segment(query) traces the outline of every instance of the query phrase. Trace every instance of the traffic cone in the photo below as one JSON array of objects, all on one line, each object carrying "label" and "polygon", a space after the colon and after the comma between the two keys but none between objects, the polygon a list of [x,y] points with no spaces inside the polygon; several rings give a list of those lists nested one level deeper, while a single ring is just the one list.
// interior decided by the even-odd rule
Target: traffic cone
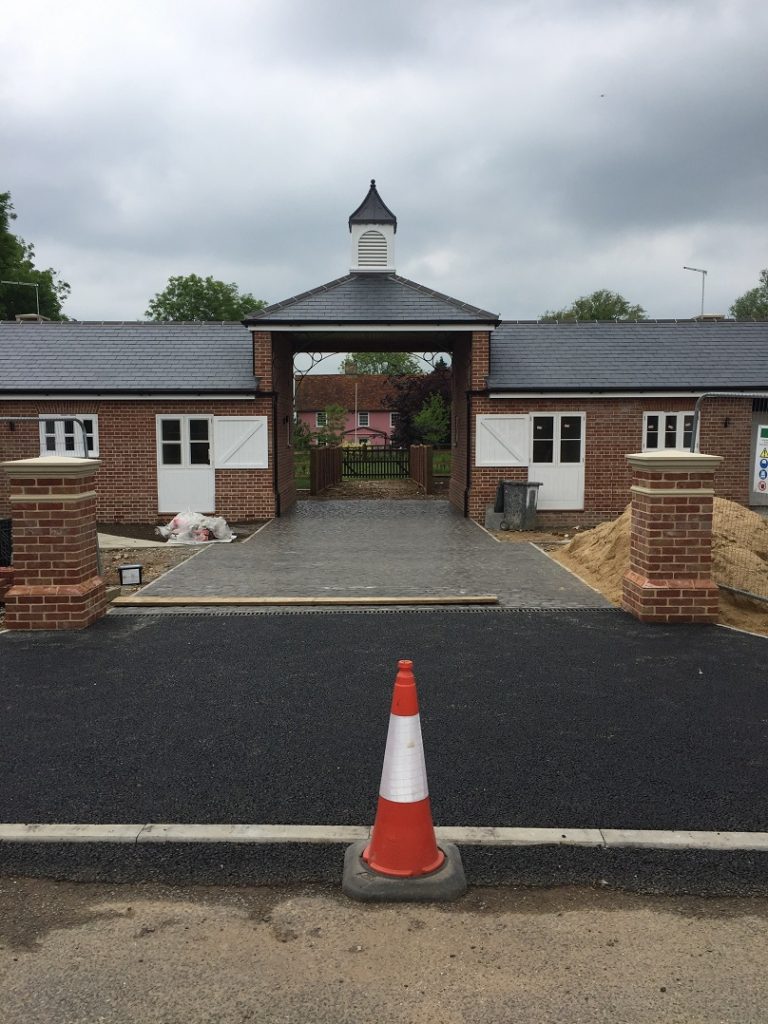
[{"label": "traffic cone", "polygon": [[396,676],[379,793],[378,807],[370,843],[363,852],[363,859],[373,871],[393,877],[418,877],[437,870],[446,858],[437,846],[432,818],[422,740],[418,701],[412,661],[400,660]]},{"label": "traffic cone", "polygon": [[348,895],[361,899],[455,899],[467,889],[458,848],[448,843],[442,850],[437,845],[432,818],[421,732],[418,701],[412,661],[400,660],[396,676],[375,821],[370,842],[355,843],[346,851],[343,889]]}]

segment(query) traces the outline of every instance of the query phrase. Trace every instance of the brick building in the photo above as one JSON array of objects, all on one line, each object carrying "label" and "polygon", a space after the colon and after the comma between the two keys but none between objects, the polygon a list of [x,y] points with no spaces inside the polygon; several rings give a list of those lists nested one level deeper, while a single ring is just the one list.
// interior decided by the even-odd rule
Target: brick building
[{"label": "brick building", "polygon": [[[699,450],[726,458],[716,480],[719,493],[746,504],[767,503],[765,483],[755,472],[757,428],[768,421],[768,323],[705,322],[575,323],[503,322],[494,314],[400,277],[395,271],[394,248],[397,222],[372,185],[365,199],[349,219],[353,258],[349,274],[252,314],[241,324],[0,323],[0,460],[50,454],[98,454],[102,464],[98,488],[98,516],[103,521],[153,522],[185,509],[223,514],[232,521],[280,516],[296,501],[292,445],[294,355],[301,352],[448,352],[452,361],[452,474],[448,497],[465,514],[482,522],[500,478],[540,481],[539,506],[545,520],[590,523],[616,515],[628,502],[627,452],[689,447],[696,399],[705,392],[726,393],[703,402]],[[6,486],[0,478],[0,517],[8,511]],[[767,398],[739,397],[739,392],[758,392]]]}]

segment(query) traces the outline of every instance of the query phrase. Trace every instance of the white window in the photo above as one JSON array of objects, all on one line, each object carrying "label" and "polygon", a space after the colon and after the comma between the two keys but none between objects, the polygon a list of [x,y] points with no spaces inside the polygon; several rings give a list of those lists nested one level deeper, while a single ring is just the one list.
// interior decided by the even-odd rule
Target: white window
[{"label": "white window", "polygon": [[211,466],[211,418],[206,416],[161,416],[157,418],[159,423],[158,440],[160,466],[186,468]]},{"label": "white window", "polygon": [[644,414],[643,435],[643,451],[650,451],[668,449],[689,450],[691,446],[694,416],[693,412],[670,413],[666,412],[648,412]]},{"label": "white window", "polygon": [[398,423],[399,417],[399,413],[395,412],[390,412],[390,429],[396,428]]},{"label": "white window", "polygon": [[358,412],[358,427],[369,427],[369,412]]},{"label": "white window", "polygon": [[532,442],[531,463],[539,465],[555,465],[580,464],[583,460],[583,414],[552,413],[532,416]]},{"label": "white window", "polygon": [[324,412],[316,412],[316,426],[319,428],[327,426],[327,413],[323,411]]},{"label": "white window", "polygon": [[[99,457],[98,424],[97,415],[83,414],[72,417],[49,419],[41,414],[39,427],[40,439],[40,456],[52,455],[76,457]],[[83,443],[83,431],[77,420],[81,421],[85,429],[85,437],[86,453]]]}]

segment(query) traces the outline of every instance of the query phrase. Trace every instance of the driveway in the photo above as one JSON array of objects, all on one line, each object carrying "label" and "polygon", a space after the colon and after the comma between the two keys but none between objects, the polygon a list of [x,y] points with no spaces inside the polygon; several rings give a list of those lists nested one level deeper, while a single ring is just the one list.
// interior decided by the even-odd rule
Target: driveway
[{"label": "driveway", "polygon": [[606,600],[530,544],[500,543],[444,501],[353,501],[301,502],[287,515],[272,522],[248,540],[230,545],[214,545],[143,589],[141,597],[219,596],[224,597],[437,597],[496,594],[503,608],[608,608]]}]

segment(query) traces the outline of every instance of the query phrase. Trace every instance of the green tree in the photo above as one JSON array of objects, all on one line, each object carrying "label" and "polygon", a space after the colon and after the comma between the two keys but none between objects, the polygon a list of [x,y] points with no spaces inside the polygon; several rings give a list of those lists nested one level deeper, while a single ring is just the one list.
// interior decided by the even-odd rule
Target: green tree
[{"label": "green tree", "polygon": [[[415,425],[417,419],[434,394],[441,398],[450,422],[451,398],[451,370],[442,359],[432,372],[413,377],[392,378],[392,393],[387,396],[387,407],[398,415],[392,437],[392,444],[397,447],[404,447],[423,441],[423,436]],[[450,428],[447,432],[450,439]]]},{"label": "green tree", "polygon": [[762,270],[759,277],[760,283],[757,287],[749,290],[735,300],[729,312],[736,320],[768,320],[768,268]]},{"label": "green tree", "polygon": [[296,451],[307,451],[310,447],[313,436],[310,426],[306,421],[297,418],[294,423],[292,435],[292,442]]},{"label": "green tree", "polygon": [[450,443],[450,411],[449,406],[439,392],[434,392],[426,399],[418,413],[413,418],[413,428],[424,444],[439,445]]},{"label": "green tree", "polygon": [[195,274],[183,276],[171,276],[164,290],[156,294],[150,301],[145,316],[151,320],[162,322],[189,321],[230,321],[241,320],[250,313],[262,308],[267,304],[248,293],[241,293],[236,283],[225,283],[210,276],[203,278]]},{"label": "green tree", "polygon": [[343,406],[336,404],[331,404],[324,409],[325,425],[316,433],[317,443],[322,446],[336,446],[342,443],[346,425],[347,413]]},{"label": "green tree", "polygon": [[354,372],[365,375],[378,374],[384,374],[392,376],[415,375],[423,373],[421,366],[415,357],[408,353],[365,352],[350,353],[345,365],[345,372]]},{"label": "green tree", "polygon": [[621,295],[606,289],[600,289],[588,295],[577,298],[569,307],[555,311],[548,311],[540,316],[540,320],[545,322],[587,320],[616,320],[623,321],[648,319],[645,311],[640,305],[632,305]]},{"label": "green tree", "polygon": [[[16,218],[10,192],[0,193],[0,281],[22,282],[22,285],[10,284],[0,284],[0,319],[13,320],[19,314],[36,312],[38,293],[40,314],[52,320],[67,320],[61,307],[70,292],[70,285],[59,279],[58,272],[50,268],[43,270],[37,269],[34,264],[35,251],[33,246],[11,232],[10,223]],[[29,286],[37,284],[37,290]]]}]

